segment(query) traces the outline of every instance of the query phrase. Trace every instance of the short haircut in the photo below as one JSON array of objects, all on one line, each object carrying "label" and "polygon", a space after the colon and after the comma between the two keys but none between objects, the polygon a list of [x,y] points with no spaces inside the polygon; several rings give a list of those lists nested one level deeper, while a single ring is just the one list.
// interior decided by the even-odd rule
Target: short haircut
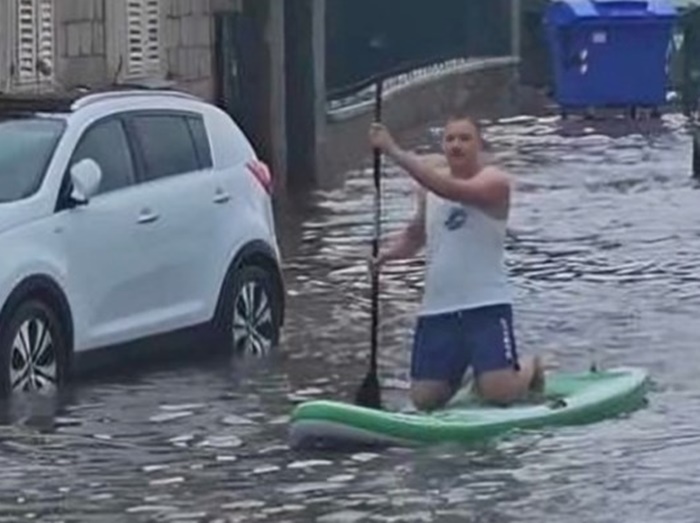
[{"label": "short haircut", "polygon": [[448,114],[446,121],[448,123],[459,121],[467,121],[471,123],[475,129],[477,136],[481,142],[484,150],[490,150],[492,146],[483,136],[483,131],[482,127],[477,119],[473,117],[470,113],[461,110],[457,110],[452,112]]}]

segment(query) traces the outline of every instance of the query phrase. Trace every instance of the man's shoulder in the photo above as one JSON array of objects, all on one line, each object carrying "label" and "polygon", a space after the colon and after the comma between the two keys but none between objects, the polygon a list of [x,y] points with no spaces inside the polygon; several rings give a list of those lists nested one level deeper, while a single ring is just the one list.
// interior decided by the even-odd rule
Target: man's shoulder
[{"label": "man's shoulder", "polygon": [[485,191],[492,195],[491,204],[485,209],[488,214],[498,219],[507,219],[512,191],[512,185],[511,176],[506,170],[494,165],[490,165],[483,168],[478,176],[483,176],[482,181],[485,182],[481,184]]},{"label": "man's shoulder", "polygon": [[500,183],[510,186],[512,183],[512,177],[510,173],[504,169],[498,166],[494,165],[487,165],[481,169],[478,175],[480,177],[488,178],[489,180]]}]

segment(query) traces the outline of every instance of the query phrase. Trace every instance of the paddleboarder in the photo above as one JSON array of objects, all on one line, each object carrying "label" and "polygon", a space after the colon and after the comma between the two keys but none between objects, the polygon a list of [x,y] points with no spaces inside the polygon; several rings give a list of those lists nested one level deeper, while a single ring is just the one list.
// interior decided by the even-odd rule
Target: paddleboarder
[{"label": "paddleboarder", "polygon": [[506,405],[525,397],[529,392],[541,392],[544,385],[544,373],[539,357],[519,358],[513,327],[512,296],[504,265],[504,244],[513,183],[506,172],[485,162],[482,136],[477,124],[468,115],[458,114],[449,118],[445,127],[442,142],[443,155],[420,156],[400,148],[384,124],[372,123],[369,133],[370,143],[393,161],[417,182],[415,215],[405,229],[389,242],[371,263],[371,271],[377,271],[387,262],[411,257],[426,247],[426,276],[423,296],[415,330],[411,362],[411,399],[417,410],[430,411],[444,407],[459,389],[466,371],[472,367],[475,378],[475,389],[485,401]]}]

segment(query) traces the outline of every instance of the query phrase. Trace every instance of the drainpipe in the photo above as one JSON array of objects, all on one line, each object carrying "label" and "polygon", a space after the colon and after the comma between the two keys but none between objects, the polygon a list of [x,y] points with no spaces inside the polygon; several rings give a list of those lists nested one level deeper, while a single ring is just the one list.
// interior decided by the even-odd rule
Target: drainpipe
[{"label": "drainpipe", "polygon": [[517,58],[521,58],[521,39],[522,11],[521,0],[511,0],[511,55]]},{"label": "drainpipe", "polygon": [[511,26],[510,30],[511,36],[511,48],[510,53],[517,61],[514,70],[514,75],[513,82],[510,89],[510,100],[511,112],[517,113],[519,106],[519,98],[521,78],[520,78],[521,44],[522,16],[522,9],[521,0],[511,0]]}]

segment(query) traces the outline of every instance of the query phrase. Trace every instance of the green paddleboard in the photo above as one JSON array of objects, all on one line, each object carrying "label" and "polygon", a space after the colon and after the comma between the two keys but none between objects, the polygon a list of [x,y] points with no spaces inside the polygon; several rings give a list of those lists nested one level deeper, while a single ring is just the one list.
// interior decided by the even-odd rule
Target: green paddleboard
[{"label": "green paddleboard", "polygon": [[572,373],[559,372],[547,374],[546,389],[541,400],[504,407],[496,407],[484,404],[468,392],[457,397],[444,409],[430,413],[406,413],[370,409],[338,401],[322,400],[307,401],[296,406],[290,420],[290,446],[295,449],[358,446],[414,446],[445,443],[472,443],[516,430],[531,430],[560,425],[570,425],[590,423],[613,417],[640,407],[644,404],[648,381],[648,372],[638,368],[619,368],[606,370]]}]

